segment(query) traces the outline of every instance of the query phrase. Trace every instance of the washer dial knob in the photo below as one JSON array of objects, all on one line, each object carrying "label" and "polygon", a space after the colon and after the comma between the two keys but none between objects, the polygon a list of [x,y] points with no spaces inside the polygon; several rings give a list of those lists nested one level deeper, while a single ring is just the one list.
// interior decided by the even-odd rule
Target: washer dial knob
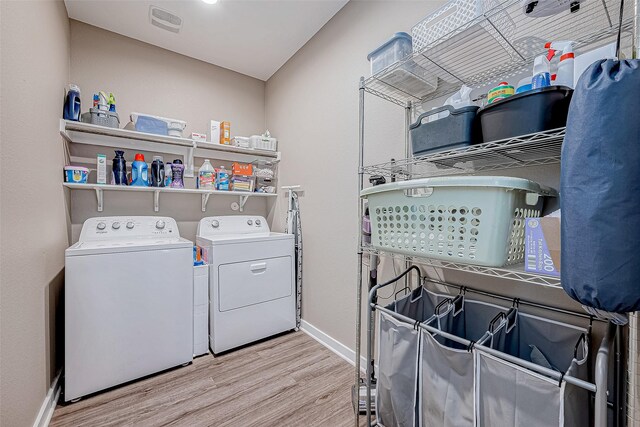
[{"label": "washer dial knob", "polygon": [[211,223],[212,227],[214,228],[218,228],[219,226],[219,221],[217,220],[213,220]]},{"label": "washer dial knob", "polygon": [[247,223],[250,227],[253,223],[253,222],[250,218],[248,221],[247,219]]},{"label": "washer dial knob", "polygon": [[102,222],[99,222],[97,225],[97,229],[100,230],[105,230],[106,226],[106,223]]},{"label": "washer dial knob", "polygon": [[128,223],[127,221],[126,228],[129,229],[133,229],[135,224],[133,222],[129,221]]},{"label": "washer dial knob", "polygon": [[258,226],[262,225],[261,224],[261,221],[258,219],[255,220],[255,225]]},{"label": "washer dial knob", "polygon": [[165,228],[165,222],[162,220],[158,220],[155,225],[157,229],[161,230]]},{"label": "washer dial knob", "polygon": [[112,227],[115,231],[116,230],[120,228],[120,222],[116,222],[118,221],[112,223]]}]

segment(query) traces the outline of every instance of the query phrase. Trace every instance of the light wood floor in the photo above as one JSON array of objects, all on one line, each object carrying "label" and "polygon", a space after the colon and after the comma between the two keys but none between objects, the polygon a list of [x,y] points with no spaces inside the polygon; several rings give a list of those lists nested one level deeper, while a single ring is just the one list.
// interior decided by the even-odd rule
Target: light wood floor
[{"label": "light wood floor", "polygon": [[199,357],[189,366],[179,368],[66,405],[58,405],[49,426],[159,426],[274,427],[353,426],[354,418],[350,397],[350,390],[354,374],[352,366],[302,332],[294,332],[214,358],[210,355]]}]

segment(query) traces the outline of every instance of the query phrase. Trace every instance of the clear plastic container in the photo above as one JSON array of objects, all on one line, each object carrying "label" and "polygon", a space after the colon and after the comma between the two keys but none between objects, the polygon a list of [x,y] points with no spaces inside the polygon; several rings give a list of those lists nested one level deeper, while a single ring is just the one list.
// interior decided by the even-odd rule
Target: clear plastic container
[{"label": "clear plastic container", "polygon": [[392,38],[369,54],[367,58],[370,62],[372,75],[377,73],[385,68],[409,55],[412,53],[412,39],[409,34],[402,32],[397,32]]}]

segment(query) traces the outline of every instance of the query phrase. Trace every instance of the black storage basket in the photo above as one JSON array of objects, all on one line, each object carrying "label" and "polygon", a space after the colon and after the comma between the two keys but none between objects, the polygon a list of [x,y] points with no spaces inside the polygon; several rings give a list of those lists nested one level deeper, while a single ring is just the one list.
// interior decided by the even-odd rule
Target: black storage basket
[{"label": "black storage basket", "polygon": [[[472,106],[455,109],[448,105],[422,114],[418,117],[417,121],[410,126],[410,132],[413,155],[422,155],[427,153],[463,147],[482,142],[482,138],[479,121],[476,115],[480,107]],[[430,117],[448,110],[450,115],[430,122],[425,121]]]},{"label": "black storage basket", "polygon": [[481,123],[483,139],[488,142],[501,140],[559,128],[566,126],[568,111],[573,90],[564,86],[549,86],[520,93],[483,107],[478,113]]}]

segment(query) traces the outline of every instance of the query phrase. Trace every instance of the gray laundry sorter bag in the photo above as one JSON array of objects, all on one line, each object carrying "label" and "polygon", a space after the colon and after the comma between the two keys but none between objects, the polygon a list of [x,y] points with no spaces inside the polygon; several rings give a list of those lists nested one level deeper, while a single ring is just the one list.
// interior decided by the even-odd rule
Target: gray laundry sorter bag
[{"label": "gray laundry sorter bag", "polygon": [[[476,396],[477,426],[482,427],[504,426],[511,425],[526,427],[542,426],[546,427],[561,426],[581,427],[589,425],[589,392],[565,382],[560,385],[558,381],[479,351],[476,362]],[[517,324],[511,333],[505,335],[503,352],[531,362],[531,345],[537,347],[553,368],[568,375],[587,380],[587,339],[580,341],[583,334],[587,337],[587,330],[563,323],[557,322],[518,312]],[[579,341],[583,343],[578,361],[573,355]]]},{"label": "gray laundry sorter bag", "polygon": [[[412,427],[417,425],[416,416],[417,412],[416,408],[418,369],[419,335],[413,324],[407,324],[381,312],[379,317],[378,334],[378,375],[376,395],[376,418],[379,425],[385,427]],[[424,287],[419,287],[403,298],[393,302],[387,308],[411,319],[422,322],[433,315],[437,303],[447,297],[437,295],[428,291]]]},{"label": "gray laundry sorter bag", "polygon": [[474,355],[465,349],[454,349],[443,345],[427,331],[422,330],[420,334],[421,339],[420,374],[419,394],[420,398],[420,427],[473,427],[475,422],[474,411],[474,374],[475,370]]},{"label": "gray laundry sorter bag", "polygon": [[[474,354],[458,343],[427,332],[421,332],[421,339],[419,397],[420,427],[456,427],[475,426],[475,412],[474,408],[475,398],[475,373]],[[476,342],[483,337],[487,331],[490,323],[500,312],[506,313],[508,310],[503,307],[479,301],[465,300],[463,310],[455,315],[452,309],[436,321],[432,321],[430,325],[448,333]],[[504,345],[504,341],[500,331],[493,338],[493,347]]]}]

